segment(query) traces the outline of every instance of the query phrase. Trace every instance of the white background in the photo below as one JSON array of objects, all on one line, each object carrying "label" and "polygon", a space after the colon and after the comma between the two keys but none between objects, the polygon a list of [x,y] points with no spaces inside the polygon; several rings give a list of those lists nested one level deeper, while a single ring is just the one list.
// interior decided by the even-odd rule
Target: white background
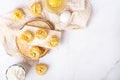
[{"label": "white background", "polygon": [[[45,63],[49,65],[49,68],[47,74],[43,76],[38,76],[34,71],[34,67],[32,67],[26,78],[26,80],[120,80],[120,67],[119,63],[120,55],[120,0],[89,0],[92,5],[93,10],[92,15],[87,28],[82,30],[72,31],[66,31],[63,36],[63,41],[59,49],[51,51],[48,55],[41,59],[40,58],[40,63]],[[8,56],[5,52],[3,47],[1,43],[0,45],[0,80],[6,80],[5,76],[5,72],[8,67],[9,66],[16,63],[20,62],[22,60],[16,59],[18,58]],[[16,7],[20,6],[30,0],[0,0],[0,13],[1,15],[8,12]]]}]

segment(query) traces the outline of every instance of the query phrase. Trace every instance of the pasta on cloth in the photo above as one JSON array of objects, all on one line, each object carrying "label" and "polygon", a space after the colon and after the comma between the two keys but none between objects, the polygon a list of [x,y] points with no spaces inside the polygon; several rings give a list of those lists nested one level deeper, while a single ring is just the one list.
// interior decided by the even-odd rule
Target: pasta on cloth
[{"label": "pasta on cloth", "polygon": [[[4,15],[0,16],[0,31],[2,35],[1,35],[3,40],[2,41],[3,45],[5,48],[5,49],[9,55],[13,56],[14,55],[19,56],[19,52],[20,53],[17,47],[16,42],[16,35],[23,26],[28,22],[33,20],[37,20],[42,19],[46,21],[44,22],[51,22],[49,23],[55,27],[50,29],[55,30],[65,30],[74,29],[78,29],[86,27],[86,26],[91,14],[91,7],[88,1],[89,0],[65,0],[67,1],[66,3],[66,7],[63,11],[63,12],[65,11],[69,11],[71,15],[70,14],[70,18],[67,23],[65,23],[61,22],[60,18],[60,14],[62,13],[56,14],[50,13],[49,11],[45,10],[43,2],[44,2],[44,0],[40,1],[41,0],[31,0],[27,3],[23,5],[25,6],[22,6],[19,8],[23,9],[24,13],[24,18],[21,20],[17,20],[13,19],[11,15],[12,13],[12,11]],[[40,15],[35,15],[31,14],[29,8],[30,10],[30,6],[34,3],[36,2],[40,2],[41,6],[42,5],[41,9],[42,11]],[[39,23],[36,22],[33,26],[37,24],[37,27]]]}]

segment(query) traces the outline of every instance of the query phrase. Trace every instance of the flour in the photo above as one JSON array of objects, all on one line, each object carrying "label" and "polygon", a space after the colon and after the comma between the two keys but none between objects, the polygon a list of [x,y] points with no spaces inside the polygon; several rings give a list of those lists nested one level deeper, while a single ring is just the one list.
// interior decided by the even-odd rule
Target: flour
[{"label": "flour", "polygon": [[8,69],[6,75],[8,80],[25,80],[25,71],[22,67],[15,65],[17,66],[12,66],[9,68]]}]

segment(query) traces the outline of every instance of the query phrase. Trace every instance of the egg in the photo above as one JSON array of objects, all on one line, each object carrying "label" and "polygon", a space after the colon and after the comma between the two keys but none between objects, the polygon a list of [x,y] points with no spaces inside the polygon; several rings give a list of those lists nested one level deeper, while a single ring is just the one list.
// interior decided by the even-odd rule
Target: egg
[{"label": "egg", "polygon": [[45,2],[45,6],[46,10],[47,10],[53,13],[59,13],[65,9],[65,2],[67,1],[63,0],[46,0]]},{"label": "egg", "polygon": [[71,12],[69,11],[65,11],[61,13],[60,16],[60,21],[64,23],[70,22],[69,21],[71,17]]}]

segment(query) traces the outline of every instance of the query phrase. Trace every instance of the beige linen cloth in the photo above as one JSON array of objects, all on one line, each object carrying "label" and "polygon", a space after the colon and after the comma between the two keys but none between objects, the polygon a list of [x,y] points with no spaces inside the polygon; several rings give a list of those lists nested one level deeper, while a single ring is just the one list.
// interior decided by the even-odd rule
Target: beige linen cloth
[{"label": "beige linen cloth", "polygon": [[[55,29],[58,30],[62,30],[77,29],[86,27],[88,21],[91,14],[91,7],[88,1],[89,0],[67,0],[67,2],[66,6],[67,6],[65,10],[69,10],[72,11],[72,15],[68,23],[64,23],[60,22],[59,17],[59,15],[48,12],[44,9],[44,8],[43,6],[43,11],[41,15],[37,16],[32,15],[29,10],[30,6],[35,2],[41,1],[39,0],[31,0],[23,6],[18,7],[18,8],[22,8],[25,12],[25,18],[23,20],[19,21],[14,20],[11,16],[11,12],[8,13],[4,15],[0,16],[0,29],[3,46],[4,46],[7,53],[12,56],[19,56],[19,52],[16,45],[16,35],[17,33],[24,24],[29,21],[37,17],[38,17],[50,20],[55,26]],[[44,7],[44,4],[43,5]]]}]

